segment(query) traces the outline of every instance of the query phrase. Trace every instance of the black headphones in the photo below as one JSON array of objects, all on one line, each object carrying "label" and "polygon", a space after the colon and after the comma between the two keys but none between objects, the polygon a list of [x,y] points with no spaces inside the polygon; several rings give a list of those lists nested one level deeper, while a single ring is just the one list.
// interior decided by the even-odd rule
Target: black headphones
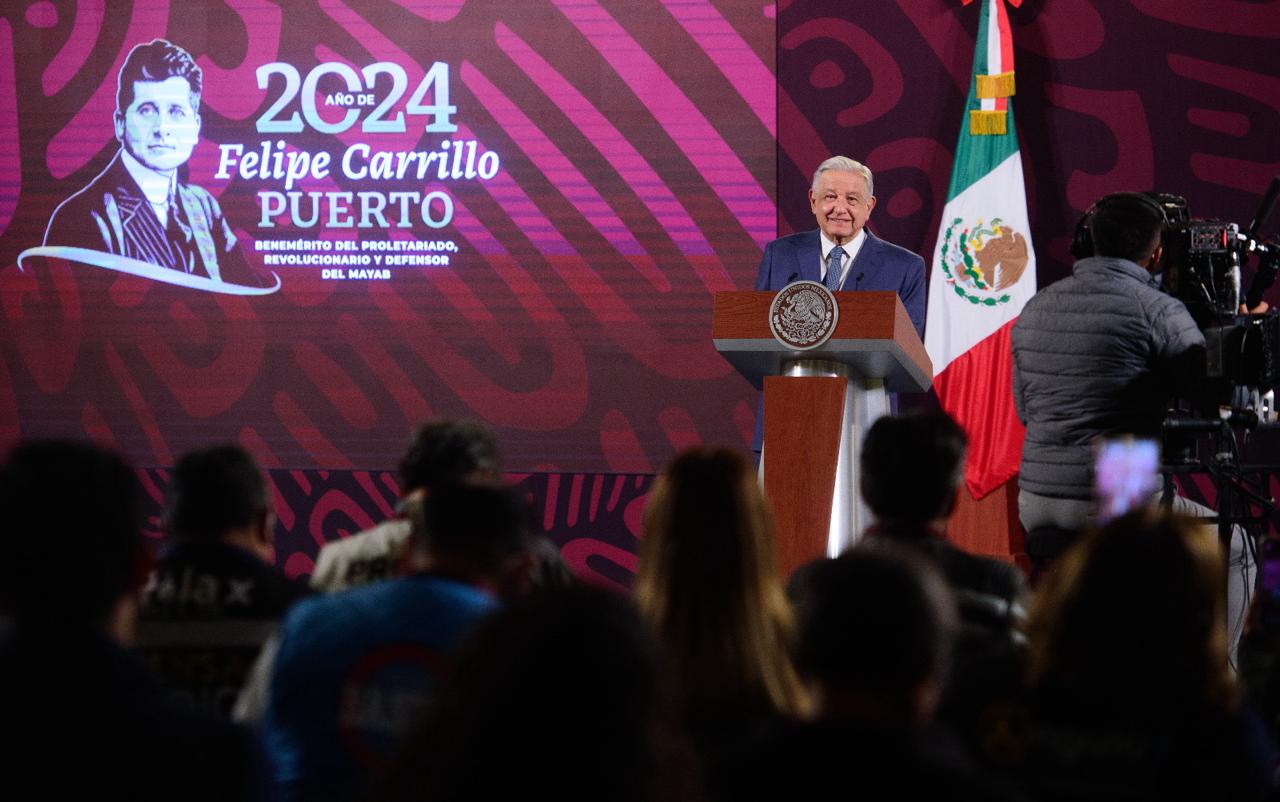
[{"label": "black headphones", "polygon": [[1157,213],[1161,221],[1162,239],[1169,226],[1169,219],[1166,209],[1157,199],[1156,193],[1119,192],[1106,195],[1096,201],[1089,207],[1078,221],[1069,250],[1070,255],[1078,260],[1092,256],[1096,253],[1091,230],[1093,218],[1099,209],[1109,204],[1122,200],[1140,202]]}]

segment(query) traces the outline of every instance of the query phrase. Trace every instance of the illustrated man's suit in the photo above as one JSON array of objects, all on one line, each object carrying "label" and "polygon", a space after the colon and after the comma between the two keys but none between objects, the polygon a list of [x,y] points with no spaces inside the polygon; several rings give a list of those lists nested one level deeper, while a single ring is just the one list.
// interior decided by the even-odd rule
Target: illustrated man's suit
[{"label": "illustrated man's suit", "polygon": [[236,239],[213,196],[199,186],[178,182],[170,206],[168,226],[162,224],[118,153],[103,172],[81,190],[59,205],[51,217],[45,234],[44,245],[78,247],[119,255],[168,268],[237,284],[258,284],[236,245]]}]

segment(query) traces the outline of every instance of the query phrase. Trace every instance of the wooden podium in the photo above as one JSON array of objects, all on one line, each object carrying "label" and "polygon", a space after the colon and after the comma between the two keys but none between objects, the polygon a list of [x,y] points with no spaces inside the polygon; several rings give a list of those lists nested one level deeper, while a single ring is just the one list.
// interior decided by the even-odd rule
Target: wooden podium
[{"label": "wooden podium", "polygon": [[812,350],[796,350],[775,339],[768,320],[775,292],[733,291],[716,294],[713,321],[713,340],[720,354],[756,387],[764,390],[764,439],[760,468],[764,490],[774,513],[779,568],[784,577],[804,563],[825,554],[834,556],[857,539],[870,519],[858,492],[860,447],[867,428],[877,418],[889,412],[888,392],[925,392],[932,384],[932,365],[897,294],[892,292],[835,292],[839,318],[829,340]]}]

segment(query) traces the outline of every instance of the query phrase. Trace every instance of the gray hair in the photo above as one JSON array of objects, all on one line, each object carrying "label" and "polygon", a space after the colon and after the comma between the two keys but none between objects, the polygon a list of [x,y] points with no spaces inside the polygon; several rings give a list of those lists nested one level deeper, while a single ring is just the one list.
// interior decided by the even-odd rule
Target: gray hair
[{"label": "gray hair", "polygon": [[844,156],[832,156],[821,163],[814,174],[811,186],[812,190],[816,196],[821,174],[829,170],[854,172],[862,176],[866,180],[868,195],[874,196],[873,175],[869,168],[857,161]]}]

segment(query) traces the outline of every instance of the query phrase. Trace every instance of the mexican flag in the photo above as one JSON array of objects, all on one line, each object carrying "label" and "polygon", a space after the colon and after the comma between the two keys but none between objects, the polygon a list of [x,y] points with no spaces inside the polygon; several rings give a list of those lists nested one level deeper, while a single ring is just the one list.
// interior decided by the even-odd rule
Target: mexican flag
[{"label": "mexican flag", "polygon": [[1018,473],[1024,430],[1016,417],[1012,396],[1010,331],[1027,299],[1035,293],[1035,257],[1031,245],[1023,171],[1010,98],[1014,91],[1013,49],[1005,1],[1017,7],[1022,0],[981,0],[981,14],[967,108],[958,139],[949,190],[931,266],[925,344],[935,370],[934,387],[944,409],[963,427],[971,439],[964,480],[975,499],[983,497]]}]

